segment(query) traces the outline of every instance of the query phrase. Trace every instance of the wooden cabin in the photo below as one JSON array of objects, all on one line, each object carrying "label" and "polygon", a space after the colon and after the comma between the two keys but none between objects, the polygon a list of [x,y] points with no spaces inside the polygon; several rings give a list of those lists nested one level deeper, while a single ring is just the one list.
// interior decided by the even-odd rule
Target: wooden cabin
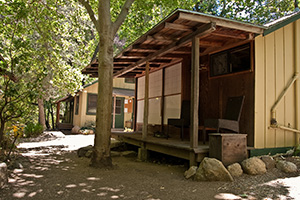
[{"label": "wooden cabin", "polygon": [[[98,81],[95,81],[90,84],[84,85],[82,89],[76,92],[75,96],[68,96],[57,101],[57,128],[60,130],[71,130],[74,126],[91,128],[91,126],[95,126],[96,116],[96,108],[98,85]],[[130,79],[120,78],[116,78],[113,82],[112,121],[112,129],[117,130],[123,130],[127,128],[133,129],[132,121],[133,119],[134,97],[135,94],[134,89],[135,87],[134,80]],[[61,112],[61,104],[64,104]]]},{"label": "wooden cabin", "polygon": [[[142,133],[117,135],[125,141],[141,147],[140,156],[146,158],[148,149],[190,160],[190,164],[200,162],[202,158],[208,154],[209,148],[202,134],[204,120],[210,118],[223,118],[227,99],[233,96],[245,96],[239,124],[241,133],[246,134],[248,149],[256,149],[292,146],[298,143],[299,127],[300,123],[299,112],[299,78],[300,58],[300,14],[297,13],[266,27],[181,9],[175,11],[121,52],[114,57],[114,77],[134,77],[136,81],[135,111],[134,130]],[[168,118],[180,118],[181,106],[184,100],[190,101],[190,124],[183,132],[183,141],[180,137],[180,129],[168,126]],[[95,61],[82,71],[97,77],[97,63]],[[169,138],[155,137],[156,133],[166,135],[167,131]]]}]

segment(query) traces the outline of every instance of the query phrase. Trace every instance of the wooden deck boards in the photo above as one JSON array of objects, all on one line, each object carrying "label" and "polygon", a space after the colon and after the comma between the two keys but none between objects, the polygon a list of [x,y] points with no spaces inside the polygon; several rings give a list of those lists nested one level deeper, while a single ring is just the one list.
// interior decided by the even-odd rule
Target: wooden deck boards
[{"label": "wooden deck boards", "polygon": [[164,138],[160,138],[154,137],[150,135],[147,136],[146,139],[142,139],[142,134],[140,133],[125,133],[113,132],[112,135],[117,138],[126,143],[133,144],[133,145],[146,148],[146,149],[158,152],[177,157],[189,160],[190,158],[190,153],[194,154],[197,162],[200,162],[204,157],[208,155],[209,150],[209,146],[207,145],[198,145],[198,147],[193,149],[190,146],[190,141],[181,141],[180,139],[168,138],[169,139]]}]

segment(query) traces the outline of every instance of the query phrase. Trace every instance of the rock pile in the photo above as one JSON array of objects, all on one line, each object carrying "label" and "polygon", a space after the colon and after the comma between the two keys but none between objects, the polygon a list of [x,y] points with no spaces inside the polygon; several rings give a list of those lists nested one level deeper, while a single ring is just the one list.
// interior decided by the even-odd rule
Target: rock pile
[{"label": "rock pile", "polygon": [[258,157],[252,157],[245,160],[240,163],[234,163],[225,168],[222,162],[214,158],[209,158],[205,157],[200,164],[199,167],[195,166],[190,167],[184,174],[184,177],[187,179],[192,178],[197,181],[233,181],[233,177],[238,177],[245,173],[251,175],[258,175],[266,173],[268,169],[269,170],[276,168],[286,173],[293,173],[298,171],[297,167],[294,163],[283,160],[276,159],[277,161],[271,156],[265,156]]}]

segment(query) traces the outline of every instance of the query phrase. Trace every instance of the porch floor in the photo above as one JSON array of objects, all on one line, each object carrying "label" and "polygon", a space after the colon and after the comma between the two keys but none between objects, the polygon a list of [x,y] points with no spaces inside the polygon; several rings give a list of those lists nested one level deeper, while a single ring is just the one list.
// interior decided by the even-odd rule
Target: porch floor
[{"label": "porch floor", "polygon": [[198,147],[194,149],[190,147],[190,141],[181,141],[180,139],[172,138],[160,138],[154,137],[151,135],[147,135],[146,139],[142,139],[142,133],[139,132],[137,133],[112,132],[112,136],[126,143],[145,148],[145,149],[153,151],[162,153],[176,157],[188,160],[195,160],[195,162],[201,162],[204,157],[208,155],[209,151],[209,147],[208,143],[204,145],[200,141]]}]

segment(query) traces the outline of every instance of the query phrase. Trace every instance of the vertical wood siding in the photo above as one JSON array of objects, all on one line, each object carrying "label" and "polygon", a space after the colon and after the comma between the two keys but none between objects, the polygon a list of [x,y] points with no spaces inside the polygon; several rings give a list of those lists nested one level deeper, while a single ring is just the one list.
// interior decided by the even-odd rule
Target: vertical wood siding
[{"label": "vertical wood siding", "polygon": [[[255,148],[265,148],[291,146],[296,145],[296,134],[292,132],[269,128],[271,119],[271,108],[295,73],[295,64],[300,63],[300,56],[296,54],[295,48],[300,49],[300,44],[295,42],[300,41],[300,34],[296,34],[296,29],[299,29],[300,20],[298,20],[265,36],[258,36],[255,40],[255,124]],[[295,109],[299,104],[296,100],[296,94],[295,85],[293,85],[278,105],[275,111],[276,115],[276,119],[279,125],[289,126],[292,128],[299,128],[299,118],[296,122],[296,113],[300,111]],[[299,81],[295,83],[299,85]],[[298,86],[298,93],[300,89]]]}]

